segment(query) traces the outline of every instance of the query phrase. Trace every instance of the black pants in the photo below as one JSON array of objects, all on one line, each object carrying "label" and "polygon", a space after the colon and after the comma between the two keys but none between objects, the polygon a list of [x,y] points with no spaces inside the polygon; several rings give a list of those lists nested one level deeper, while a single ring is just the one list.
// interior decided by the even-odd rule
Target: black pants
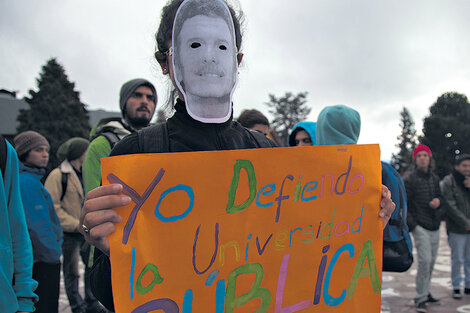
[{"label": "black pants", "polygon": [[80,275],[79,270],[79,260],[81,255],[82,262],[85,264],[85,272],[87,269],[88,255],[89,255],[88,251],[82,251],[81,248],[85,241],[83,237],[80,233],[64,233],[62,248],[63,256],[63,267],[64,283],[66,292],[72,312],[88,307],[92,307],[96,300],[91,291],[88,277],[84,274],[84,287],[85,301],[81,296],[79,292],[79,279]]},{"label": "black pants", "polygon": [[58,263],[53,263],[37,262],[33,264],[33,278],[38,282],[38,286],[35,292],[39,297],[39,301],[35,305],[36,309],[35,313],[58,313],[58,303],[60,288],[60,270],[61,266],[60,262]]}]

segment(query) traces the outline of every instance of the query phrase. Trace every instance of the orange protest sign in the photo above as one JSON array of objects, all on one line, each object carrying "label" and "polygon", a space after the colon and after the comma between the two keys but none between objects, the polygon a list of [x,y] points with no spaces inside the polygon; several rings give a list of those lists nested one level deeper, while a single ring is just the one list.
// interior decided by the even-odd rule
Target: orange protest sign
[{"label": "orange protest sign", "polygon": [[381,173],[378,144],[312,147],[133,155],[106,158],[102,162],[104,183],[122,182],[125,191],[133,200],[130,205],[116,209],[123,218],[116,232],[109,236],[114,300],[116,312],[144,313],[149,312],[181,313],[202,312],[273,312],[277,313],[308,312],[380,312],[382,253],[382,224],[378,216],[381,190]]}]

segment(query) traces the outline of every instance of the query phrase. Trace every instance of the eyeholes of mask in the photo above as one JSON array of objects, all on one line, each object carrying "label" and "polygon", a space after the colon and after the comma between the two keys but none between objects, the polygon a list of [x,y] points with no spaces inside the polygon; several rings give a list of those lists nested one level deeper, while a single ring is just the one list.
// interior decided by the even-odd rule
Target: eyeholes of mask
[{"label": "eyeholes of mask", "polygon": [[200,47],[202,45],[198,42],[195,42],[191,43],[190,47],[194,49],[196,49]]}]

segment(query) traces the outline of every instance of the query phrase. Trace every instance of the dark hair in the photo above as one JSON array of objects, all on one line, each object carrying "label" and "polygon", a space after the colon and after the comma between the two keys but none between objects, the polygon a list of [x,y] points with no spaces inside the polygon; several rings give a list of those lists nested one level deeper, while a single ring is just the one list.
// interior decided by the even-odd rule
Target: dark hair
[{"label": "dark hair", "polygon": [[456,158],[455,165],[458,166],[464,161],[469,160],[470,160],[470,154],[463,154],[461,155],[460,155]]},{"label": "dark hair", "polygon": [[23,155],[18,155],[19,162],[20,161],[25,164],[27,157],[28,159],[29,153],[32,151],[31,150],[27,151],[28,152],[21,154]]},{"label": "dark hair", "polygon": [[[165,52],[169,51],[169,44],[171,43],[172,37],[173,25],[176,14],[179,7],[184,0],[171,0],[162,8],[162,14],[160,23],[159,28],[155,36],[156,42],[156,46],[157,50],[155,54],[155,58],[160,62],[165,62],[166,58]],[[242,42],[241,23],[243,19],[243,13],[240,11],[237,16],[234,10],[231,6],[227,4],[232,18],[235,30],[235,40],[238,51],[240,51]]]},{"label": "dark hair", "polygon": [[239,123],[243,126],[247,128],[252,128],[254,125],[259,124],[270,126],[269,120],[259,111],[255,109],[250,109],[252,110],[244,110],[237,119]]}]

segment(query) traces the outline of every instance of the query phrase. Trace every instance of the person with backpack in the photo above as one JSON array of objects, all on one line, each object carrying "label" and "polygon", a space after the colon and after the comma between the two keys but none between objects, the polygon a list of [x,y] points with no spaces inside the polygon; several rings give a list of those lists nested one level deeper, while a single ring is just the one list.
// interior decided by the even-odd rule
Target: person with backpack
[{"label": "person with backpack", "polygon": [[[163,9],[160,26],[156,36],[158,50],[155,55],[164,75],[169,75],[178,95],[175,106],[175,114],[165,122],[143,129],[124,138],[113,149],[111,156],[126,154],[231,150],[275,147],[274,143],[259,132],[250,130],[233,120],[233,105],[231,97],[235,87],[238,65],[242,61],[241,44],[242,40],[240,22],[237,14],[225,1],[215,0],[170,0]],[[130,203],[131,199],[127,196],[120,194],[124,187],[118,183],[95,188],[87,194],[81,217],[82,231],[88,241],[100,249],[102,253],[95,263],[91,273],[92,287],[96,297],[109,309],[114,309],[111,281],[111,269],[109,257],[109,243],[107,236],[116,230],[114,223],[122,222],[122,218],[115,209]],[[385,195],[381,204],[382,210],[378,215],[386,220],[394,206],[390,198],[389,192],[384,190]],[[199,101],[191,102],[196,96]],[[186,93],[190,93],[190,97],[186,97]],[[214,105],[219,107],[212,110]]]},{"label": "person with backpack", "polygon": [[90,133],[90,145],[88,149],[87,155],[83,163],[83,178],[85,195],[91,190],[101,185],[101,166],[100,162],[101,158],[108,157],[114,145],[126,136],[149,125],[155,111],[158,100],[156,90],[153,84],[147,80],[138,78],[139,79],[133,79],[123,84],[120,90],[120,97],[119,102],[122,118],[107,118],[100,121],[95,125]]},{"label": "person with backpack", "polygon": [[429,147],[420,143],[413,151],[413,162],[416,169],[405,178],[405,186],[407,195],[408,209],[407,222],[410,230],[413,236],[418,258],[418,266],[416,278],[416,290],[417,294],[414,299],[417,311],[420,312],[427,312],[427,303],[439,303],[440,301],[432,296],[430,292],[430,287],[432,274],[438,251],[440,236],[439,228],[445,211],[443,200],[439,185],[439,177],[431,170],[431,163],[432,153]]},{"label": "person with backpack", "polygon": [[[124,83],[121,88],[119,102],[122,118],[105,118],[98,122],[93,128],[90,133],[90,143],[87,154],[82,166],[84,191],[85,196],[91,190],[101,185],[101,159],[109,156],[112,148],[124,137],[141,129],[148,126],[154,114],[158,101],[157,93],[153,84],[146,79],[137,78]],[[94,254],[95,248],[90,246],[87,267],[92,267],[95,258]]]},{"label": "person with backpack", "polygon": [[[63,242],[62,246],[63,258],[63,272],[65,289],[72,313],[95,312],[99,305],[92,293],[87,278],[84,279],[84,289],[85,301],[79,293],[79,257],[81,249],[85,242],[83,236],[79,231],[79,219],[81,208],[84,198],[82,179],[82,164],[86,155],[87,150],[89,143],[87,139],[75,137],[63,143],[58,149],[57,156],[59,160],[63,160],[61,164],[50,173],[45,182],[45,187],[49,191],[63,231]],[[82,259],[84,263],[88,260],[82,254]]]},{"label": "person with backpack", "polygon": [[59,219],[54,208],[52,198],[41,182],[41,178],[45,175],[45,169],[49,160],[49,143],[45,137],[34,131],[25,131],[14,137],[15,148],[19,159],[19,174],[21,194],[29,233],[33,250],[33,279],[39,283],[36,292],[40,299],[35,306],[37,313],[57,313],[60,288],[60,280],[62,233]]},{"label": "person with backpack", "polygon": [[39,299],[34,292],[38,284],[32,277],[33,257],[31,242],[28,232],[20,191],[18,167],[18,159],[14,149],[1,135],[0,138],[0,165],[1,169],[0,180],[0,249],[1,253],[0,264],[0,312],[6,313],[25,312],[35,312],[34,304]]},{"label": "person with backpack", "polygon": [[464,154],[459,156],[455,163],[454,171],[448,175],[440,182],[440,186],[443,196],[446,200],[447,204],[445,217],[448,237],[448,242],[451,249],[451,281],[453,289],[452,296],[455,299],[462,299],[461,289],[462,277],[461,271],[463,266],[465,275],[464,286],[464,294],[470,295],[470,154]]},{"label": "person with backpack", "polygon": [[[404,183],[398,172],[392,166],[387,163],[382,161],[382,184],[386,186],[391,192],[392,200],[396,206],[387,225],[385,226],[383,234],[383,271],[399,272],[403,272],[409,269],[413,263],[412,246],[412,242],[406,222],[407,208],[407,201]],[[343,105],[327,106],[321,112],[318,117],[316,131],[316,142],[320,145],[347,144],[357,144],[360,132],[361,124],[360,114],[355,110],[349,107]]]}]

